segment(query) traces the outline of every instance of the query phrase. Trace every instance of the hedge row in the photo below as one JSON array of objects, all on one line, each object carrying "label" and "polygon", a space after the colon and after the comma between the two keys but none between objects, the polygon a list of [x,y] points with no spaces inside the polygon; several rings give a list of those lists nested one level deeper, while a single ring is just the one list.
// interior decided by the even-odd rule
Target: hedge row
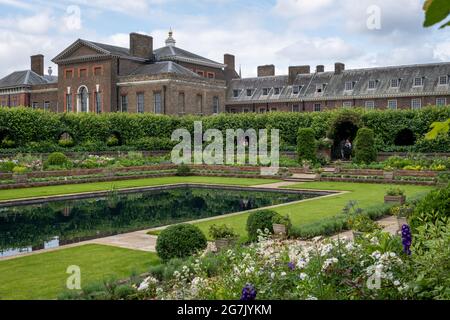
[{"label": "hedge row", "polygon": [[192,132],[194,121],[203,121],[203,129],[215,128],[221,130],[242,128],[265,129],[280,129],[282,145],[295,146],[297,142],[298,128],[311,128],[318,140],[328,135],[332,138],[333,134],[334,123],[351,119],[359,125],[370,128],[374,131],[376,144],[379,151],[391,151],[396,135],[403,129],[411,129],[418,141],[428,131],[431,124],[436,121],[443,121],[450,118],[450,107],[428,107],[418,111],[407,110],[385,111],[376,110],[366,111],[362,109],[344,110],[340,109],[332,111],[312,113],[288,113],[278,112],[263,114],[224,114],[206,117],[192,116],[181,117],[144,114],[111,113],[98,115],[94,114],[59,114],[24,108],[0,108],[0,140],[7,138],[14,141],[16,147],[23,147],[32,142],[57,142],[62,133],[68,132],[74,139],[77,144],[89,142],[105,142],[113,134],[119,135],[122,145],[128,145],[144,137],[151,137],[168,139],[176,128],[185,128]]}]

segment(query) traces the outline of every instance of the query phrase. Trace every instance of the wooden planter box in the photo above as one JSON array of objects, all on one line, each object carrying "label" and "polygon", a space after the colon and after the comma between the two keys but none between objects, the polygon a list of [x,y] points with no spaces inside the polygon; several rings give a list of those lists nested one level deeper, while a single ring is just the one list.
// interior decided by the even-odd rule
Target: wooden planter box
[{"label": "wooden planter box", "polygon": [[278,237],[279,237],[283,238],[287,236],[287,229],[286,225],[282,224],[273,224],[274,235]]},{"label": "wooden planter box", "polygon": [[384,203],[386,204],[390,203],[394,203],[402,205],[405,204],[406,200],[406,196],[385,196],[384,199]]},{"label": "wooden planter box", "polygon": [[394,172],[392,171],[384,171],[383,173],[384,179],[389,180],[390,180],[394,179]]},{"label": "wooden planter box", "polygon": [[13,174],[13,178],[16,182],[17,183],[26,183],[28,181],[28,177],[27,174]]},{"label": "wooden planter box", "polygon": [[215,244],[217,251],[222,251],[220,250],[226,249],[235,245],[236,243],[236,239],[217,239],[216,241],[215,239]]}]

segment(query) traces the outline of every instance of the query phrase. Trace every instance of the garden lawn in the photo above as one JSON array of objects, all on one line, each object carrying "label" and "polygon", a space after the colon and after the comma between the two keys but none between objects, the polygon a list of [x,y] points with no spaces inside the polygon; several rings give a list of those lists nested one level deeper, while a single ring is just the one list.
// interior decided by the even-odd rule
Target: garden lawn
[{"label": "garden lawn", "polygon": [[89,192],[110,190],[114,188],[119,189],[153,186],[180,183],[192,183],[215,184],[231,185],[246,186],[262,184],[269,184],[279,182],[279,180],[271,179],[245,178],[211,177],[192,176],[186,177],[166,177],[126,180],[110,182],[104,182],[77,184],[62,185],[30,188],[3,190],[0,191],[0,201],[5,200],[61,195],[73,194]]},{"label": "garden lawn", "polygon": [[[391,185],[359,183],[323,182],[307,182],[287,187],[292,189],[325,190],[349,191],[350,192],[330,197],[313,199],[303,202],[284,206],[274,209],[277,212],[284,215],[289,215],[294,226],[298,226],[317,221],[321,219],[339,214],[348,202],[352,200],[356,200],[362,209],[381,204],[384,202],[384,196],[387,190],[392,187]],[[221,218],[209,221],[196,223],[205,234],[208,234],[209,227],[214,224],[226,224],[232,227],[240,235],[243,240],[246,238],[246,223],[249,213]],[[399,187],[406,192],[407,197],[417,196],[422,193],[426,193],[432,190],[433,187],[406,185]]]},{"label": "garden lawn", "polygon": [[112,276],[120,279],[127,278],[134,272],[140,274],[148,271],[150,266],[159,263],[156,254],[152,253],[99,245],[84,245],[82,246],[23,257],[10,260],[0,261],[0,300],[7,300],[15,299],[26,300],[56,299],[58,294],[65,290],[66,279],[71,275],[66,273],[68,267],[74,265],[79,266],[81,270],[81,285],[103,280]]}]

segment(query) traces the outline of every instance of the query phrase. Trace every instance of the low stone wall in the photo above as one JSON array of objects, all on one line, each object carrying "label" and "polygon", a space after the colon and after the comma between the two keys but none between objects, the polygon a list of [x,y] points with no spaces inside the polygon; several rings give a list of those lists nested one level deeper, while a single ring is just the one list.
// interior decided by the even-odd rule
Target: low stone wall
[{"label": "low stone wall", "polygon": [[408,185],[416,185],[433,186],[437,185],[435,181],[409,181],[405,180],[385,179],[363,179],[351,178],[329,177],[322,177],[321,176],[320,181],[337,182],[344,182],[361,183],[384,184]]},{"label": "low stone wall", "polygon": [[[442,171],[441,172],[435,171],[424,171],[404,170],[395,170],[393,171],[395,176],[400,176],[423,177],[428,177],[433,178],[438,176]],[[341,169],[340,173],[343,174],[351,175],[370,176],[381,176],[385,175],[383,170],[368,169]]]},{"label": "low stone wall", "polygon": [[[404,157],[408,156],[409,153],[405,152],[380,152],[377,157],[377,161],[384,161],[393,156],[397,156]],[[427,158],[442,157],[450,157],[450,153],[422,153],[420,154]]]}]

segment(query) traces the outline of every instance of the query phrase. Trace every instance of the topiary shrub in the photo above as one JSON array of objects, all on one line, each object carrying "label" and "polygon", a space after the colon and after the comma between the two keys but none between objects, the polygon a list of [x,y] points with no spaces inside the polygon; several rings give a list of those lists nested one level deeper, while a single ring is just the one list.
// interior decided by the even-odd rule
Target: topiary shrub
[{"label": "topiary shrub", "polygon": [[63,166],[67,165],[69,161],[67,157],[63,153],[59,152],[54,152],[48,156],[46,163],[49,166]]},{"label": "topiary shrub", "polygon": [[305,160],[314,162],[318,159],[316,158],[317,150],[317,143],[314,132],[311,128],[300,128],[298,132],[297,139],[297,151],[300,162]]},{"label": "topiary shrub", "polygon": [[263,233],[267,228],[273,234],[273,222],[275,217],[280,215],[278,213],[272,210],[262,210],[256,211],[251,213],[248,218],[247,221],[246,229],[248,233],[248,237],[250,241],[258,241],[258,230],[261,230]]},{"label": "topiary shrub", "polygon": [[355,161],[360,163],[364,163],[368,164],[376,161],[377,157],[377,151],[375,146],[374,131],[368,128],[361,128],[358,132],[355,141]]},{"label": "topiary shrub", "polygon": [[171,226],[161,232],[157,239],[156,250],[158,255],[162,260],[167,261],[174,258],[185,258],[197,253],[202,250],[206,249],[207,245],[207,240],[205,236],[197,226],[186,224],[181,224],[177,225]]}]

